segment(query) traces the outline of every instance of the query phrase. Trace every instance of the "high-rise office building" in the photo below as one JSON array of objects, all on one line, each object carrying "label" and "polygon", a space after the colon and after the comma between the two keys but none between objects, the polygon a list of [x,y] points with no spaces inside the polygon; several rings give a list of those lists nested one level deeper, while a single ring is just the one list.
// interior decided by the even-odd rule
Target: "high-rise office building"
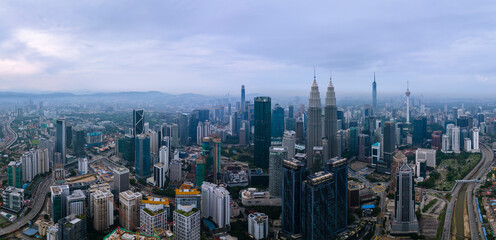
[{"label": "high-rise office building", "polygon": [[136,135],[135,142],[135,168],[136,176],[143,179],[149,177],[150,175],[151,160],[150,157],[150,138],[148,135],[142,134],[138,134],[140,135]]},{"label": "high-rise office building", "polygon": [[219,183],[219,182],[221,179],[221,151],[222,153],[221,144],[221,139],[217,137],[214,137],[212,141],[213,145],[213,169],[214,179],[214,183]]},{"label": "high-rise office building", "polygon": [[21,162],[17,161],[11,161],[8,165],[8,186],[16,187],[17,188],[21,188],[23,183],[22,172],[22,166]]},{"label": "high-rise office building", "polygon": [[241,95],[240,108],[240,112],[243,113],[246,111],[245,102],[245,87],[243,84],[241,87]]},{"label": "high-rise office building", "polygon": [[143,227],[139,230],[145,234],[152,235],[157,231],[166,230],[168,217],[170,214],[170,204],[168,199],[164,198],[154,198],[150,197],[147,200],[143,200],[144,207],[141,208],[140,213],[140,223]]},{"label": "high-rise office building", "polygon": [[144,110],[142,109],[136,109],[134,110],[133,111],[133,135],[136,136],[140,134],[144,134],[145,133],[145,129],[144,125],[145,123],[144,114]]},{"label": "high-rise office building", "polygon": [[368,134],[359,134],[358,137],[359,142],[358,149],[358,160],[367,163],[371,161],[369,159],[370,155],[370,138]]},{"label": "high-rise office building", "polygon": [[248,232],[254,239],[258,240],[263,239],[267,239],[269,230],[268,221],[269,220],[267,215],[263,213],[254,212],[256,213],[250,213],[248,216]]},{"label": "high-rise office building", "polygon": [[50,194],[51,202],[51,217],[53,222],[58,222],[58,220],[66,216],[67,214],[67,197],[70,193],[68,185],[61,185],[59,186],[52,186],[50,187],[51,195]]},{"label": "high-rise office building", "polygon": [[170,162],[169,158],[170,156],[169,149],[166,145],[160,147],[159,156],[159,162],[165,165],[165,171],[168,171],[169,163]]},{"label": "high-rise office building", "polygon": [[372,86],[373,90],[372,88],[372,104],[373,110],[374,116],[377,108],[377,92],[376,87],[377,87],[376,83],[375,74],[374,72],[374,80]]},{"label": "high-rise office building", "polygon": [[142,198],[142,194],[139,192],[133,192],[129,190],[121,192],[119,195],[120,209],[121,216],[119,217],[120,225],[124,228],[128,230],[133,230],[136,228],[140,227],[140,209]]},{"label": "high-rise office building", "polygon": [[381,154],[381,149],[380,142],[375,142],[377,143],[372,144],[371,149],[371,163],[372,167],[375,167],[380,160]]},{"label": "high-rise office building", "polygon": [[472,130],[472,139],[473,143],[472,144],[473,152],[480,152],[479,143],[479,132],[480,132],[479,128],[475,128],[475,126]]},{"label": "high-rise office building", "polygon": [[460,153],[460,128],[457,126],[456,126],[452,128],[452,133],[451,140],[452,140],[451,144],[453,152],[458,153]]},{"label": "high-rise office building", "polygon": [[254,126],[255,130],[254,139],[254,160],[255,166],[266,169],[269,167],[269,150],[271,143],[271,97],[257,97],[254,99],[255,105],[255,119]]},{"label": "high-rise office building", "polygon": [[74,134],[75,136],[73,140],[73,151],[75,156],[78,157],[83,157],[85,154],[84,147],[85,149],[85,134],[83,130],[81,129],[77,129]]},{"label": "high-rise office building", "polygon": [[288,150],[286,147],[276,146],[271,146],[269,152],[269,188],[270,196],[273,197],[280,198],[282,195],[282,181],[283,161],[288,159],[287,154],[288,156]]},{"label": "high-rise office building", "polygon": [[316,146],[321,146],[322,136],[322,118],[321,114],[322,110],[321,101],[318,85],[317,84],[315,74],[314,79],[311,89],[309,100],[308,112],[307,137],[306,141],[307,159],[307,168],[312,169],[313,165],[313,148]]},{"label": "high-rise office building", "polygon": [[290,159],[294,158],[295,154],[295,143],[296,145],[295,136],[296,135],[295,131],[285,131],[284,134],[282,142],[282,146],[287,148],[288,150],[288,154],[287,158]]},{"label": "high-rise office building", "polygon": [[189,130],[188,119],[188,115],[184,113],[182,113],[181,115],[180,113],[179,124],[179,133],[180,141],[181,145],[185,145],[189,143],[189,139],[188,141],[189,135]]},{"label": "high-rise office building", "polygon": [[271,137],[277,139],[281,139],[283,135],[284,131],[284,108],[283,108],[278,104],[276,104],[272,112],[271,129]]},{"label": "high-rise office building", "polygon": [[303,184],[303,195],[302,224],[302,239],[311,240],[323,240],[332,239],[335,235],[336,219],[335,204],[335,190],[334,177],[332,173],[323,171],[319,171],[307,177]]},{"label": "high-rise office building", "polygon": [[66,119],[64,118],[58,118],[56,121],[56,135],[57,133],[56,142],[56,147],[55,151],[60,153],[62,158],[60,159],[61,163],[65,164],[66,162]]},{"label": "high-rise office building", "polygon": [[399,168],[397,172],[395,177],[397,182],[395,192],[395,211],[393,219],[391,226],[391,234],[409,234],[418,232],[418,224],[415,213],[415,195],[413,177],[413,171],[405,160]]},{"label": "high-rise office building", "polygon": [[378,162],[377,167],[378,172],[383,173],[390,173],[391,171],[391,166],[395,152],[395,123],[389,121],[384,123],[384,130],[383,151],[383,160]]},{"label": "high-rise office building", "polygon": [[93,201],[92,208],[93,206],[94,220],[93,219],[94,226],[95,231],[101,231],[107,229],[114,224],[114,207],[112,202],[113,200],[113,194],[108,190],[106,191],[96,190],[92,195],[91,201]]},{"label": "high-rise office building", "polygon": [[423,143],[423,142],[427,136],[427,119],[424,115],[419,117],[415,118],[413,122],[413,135],[412,142],[413,140],[413,145],[421,147]]},{"label": "high-rise office building", "polygon": [[292,236],[301,235],[301,228],[302,222],[301,213],[303,205],[302,187],[305,171],[305,165],[301,161],[293,159],[288,160],[284,160],[283,165],[282,194],[282,228],[283,232]]},{"label": "high-rise office building", "polygon": [[76,189],[71,194],[66,197],[66,207],[67,211],[66,215],[72,215],[79,216],[85,213],[86,197],[82,190]]},{"label": "high-rise office building", "polygon": [[182,179],[182,165],[180,160],[172,160],[170,166],[170,181],[173,182],[180,182]]},{"label": "high-rise office building", "polygon": [[205,176],[205,158],[204,156],[200,154],[196,159],[196,186],[200,187],[201,186],[202,186]]},{"label": "high-rise office building", "polygon": [[114,168],[114,187],[116,190],[116,194],[129,190],[129,169],[128,169],[124,167],[116,167],[118,168]]},{"label": "high-rise office building", "polygon": [[334,205],[335,209],[334,211],[336,220],[334,221],[335,227],[334,229],[336,233],[343,231],[347,228],[348,204],[347,196],[348,184],[347,175],[348,177],[348,173],[347,158],[336,157],[329,160],[326,164],[326,170],[334,175],[335,202]]},{"label": "high-rise office building", "polygon": [[211,218],[215,224],[216,223],[219,228],[224,228],[228,225],[230,225],[230,196],[228,191],[223,187],[208,182],[204,182],[202,186],[201,195],[201,216],[204,218]]},{"label": "high-rise office building", "polygon": [[70,147],[71,143],[72,145],[73,138],[72,125],[69,123],[67,123],[66,126],[66,147]]},{"label": "high-rise office building", "polygon": [[333,157],[337,156],[337,145],[336,141],[337,127],[337,110],[336,99],[334,89],[332,82],[332,78],[331,78],[328,85],[325,102],[324,117],[324,129],[325,135],[323,136],[327,138],[327,156],[324,156],[324,159],[327,160]]},{"label": "high-rise office building", "polygon": [[165,187],[166,175],[167,172],[164,164],[162,163],[156,163],[158,164],[154,164],[154,168],[153,172],[155,183],[155,187],[162,188],[164,188]]}]

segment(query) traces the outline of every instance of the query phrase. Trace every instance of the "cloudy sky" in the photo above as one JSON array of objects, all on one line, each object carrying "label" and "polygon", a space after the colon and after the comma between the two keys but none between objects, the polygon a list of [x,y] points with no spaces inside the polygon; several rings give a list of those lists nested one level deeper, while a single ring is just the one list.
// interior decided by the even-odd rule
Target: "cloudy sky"
[{"label": "cloudy sky", "polygon": [[370,84],[376,71],[379,93],[388,94],[401,94],[406,87],[406,80],[410,81],[410,89],[413,93],[432,94],[451,94],[471,96],[492,96],[496,87],[496,3],[492,1],[366,1],[186,1],[182,0],[170,1],[13,1],[0,1],[0,91],[45,92],[60,91],[81,92],[147,91],[154,90],[172,93],[196,93],[213,95],[238,94],[241,84],[246,84],[247,92],[281,96],[308,96],[315,66],[321,91],[327,85],[331,71],[337,95],[370,94]]}]

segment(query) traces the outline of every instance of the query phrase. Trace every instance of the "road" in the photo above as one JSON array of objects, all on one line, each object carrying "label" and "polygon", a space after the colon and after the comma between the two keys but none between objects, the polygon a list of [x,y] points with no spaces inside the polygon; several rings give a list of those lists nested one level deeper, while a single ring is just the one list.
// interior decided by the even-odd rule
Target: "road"
[{"label": "road", "polygon": [[42,208],[45,202],[46,197],[50,187],[53,183],[53,179],[51,175],[49,175],[41,182],[33,193],[34,199],[32,199],[30,203],[32,208],[28,214],[21,217],[17,219],[10,225],[4,228],[0,229],[0,236],[3,236],[19,229],[28,224],[29,221],[34,219],[38,215]]},{"label": "road", "polygon": [[15,117],[10,117],[8,122],[6,126],[7,126],[7,130],[9,133],[9,135],[13,135],[12,136],[8,142],[3,146],[6,148],[8,148],[17,140],[18,136],[16,132],[11,128],[11,124],[15,119]]},{"label": "road", "polygon": [[[452,231],[451,233],[452,228],[454,211],[456,210],[464,212],[465,208],[463,207],[455,209],[455,204],[458,200],[458,196],[463,196],[462,200],[464,205],[466,198],[465,198],[467,187],[463,188],[464,184],[474,184],[472,183],[463,183],[463,184],[457,183],[452,192],[452,198],[448,205],[446,212],[445,220],[443,228],[442,239],[447,240],[451,239]],[[484,175],[484,174],[491,164],[494,156],[490,147],[481,143],[482,158],[475,168],[470,171],[463,179],[464,180],[477,179]],[[463,221],[463,217],[462,219],[457,218],[457,221]],[[457,225],[461,226],[459,222]],[[470,203],[469,206],[473,204]],[[472,209],[473,212],[473,208],[468,208]]]}]

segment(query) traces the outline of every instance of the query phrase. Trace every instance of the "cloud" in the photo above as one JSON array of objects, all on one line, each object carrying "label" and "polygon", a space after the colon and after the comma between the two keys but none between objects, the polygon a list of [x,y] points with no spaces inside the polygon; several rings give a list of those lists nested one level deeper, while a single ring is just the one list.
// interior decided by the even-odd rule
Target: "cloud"
[{"label": "cloud", "polygon": [[4,76],[21,75],[31,75],[39,73],[42,71],[42,65],[38,63],[35,63],[29,62],[25,60],[20,60],[0,59],[0,75]]},{"label": "cloud", "polygon": [[27,47],[35,51],[44,56],[57,58],[64,59],[68,60],[77,58],[80,53],[80,49],[73,43],[77,43],[77,41],[60,31],[42,31],[30,29],[20,29],[14,34],[14,38],[20,42],[26,44]]}]

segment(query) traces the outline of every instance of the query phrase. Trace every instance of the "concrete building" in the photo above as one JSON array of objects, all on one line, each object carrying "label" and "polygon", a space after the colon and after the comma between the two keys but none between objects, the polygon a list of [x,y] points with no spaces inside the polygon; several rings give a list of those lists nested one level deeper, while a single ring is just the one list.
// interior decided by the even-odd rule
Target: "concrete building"
[{"label": "concrete building", "polygon": [[87,212],[85,210],[86,197],[82,190],[77,189],[72,192],[72,194],[67,196],[66,203],[67,215],[72,215],[79,216]]},{"label": "concrete building", "polygon": [[442,137],[442,152],[447,153],[449,151],[450,147],[450,138],[447,134],[443,134]]},{"label": "concrete building", "polygon": [[128,169],[124,167],[116,167],[118,168],[114,168],[114,188],[116,189],[116,193],[118,194],[125,191],[129,190],[129,169]]},{"label": "concrete building", "polygon": [[49,162],[50,164],[49,150],[46,148],[40,148],[36,150],[38,151],[37,152],[38,158],[37,156],[38,162],[38,174],[42,174],[47,173],[50,171]]},{"label": "concrete building", "polygon": [[469,138],[465,138],[464,141],[464,151],[467,152],[472,152],[472,145],[471,147],[472,140]]},{"label": "concrete building", "polygon": [[451,142],[452,150],[455,153],[460,153],[460,129],[458,126],[454,126],[456,127],[453,127],[452,132]]},{"label": "concrete building", "polygon": [[282,181],[283,161],[288,159],[288,149],[285,147],[271,146],[269,150],[269,189],[271,197],[280,198],[282,195]]},{"label": "concrete building", "polygon": [[87,174],[88,172],[88,162],[87,158],[82,158],[78,159],[78,170],[80,174]]},{"label": "concrete building", "polygon": [[181,182],[182,178],[182,168],[181,161],[179,160],[172,160],[170,166],[170,181],[173,182]]},{"label": "concrete building", "polygon": [[46,239],[49,240],[62,240],[57,236],[59,236],[58,225],[53,225],[49,227],[46,234]]},{"label": "concrete building", "polygon": [[371,166],[374,167],[375,167],[380,160],[381,156],[381,146],[380,142],[375,142],[377,143],[372,144],[371,149]]},{"label": "concrete building", "polygon": [[50,194],[51,202],[51,215],[52,219],[51,220],[55,223],[57,223],[59,219],[64,218],[67,214],[67,197],[70,193],[69,186],[67,185],[62,185],[58,186],[52,186],[50,187],[51,195]]},{"label": "concrete building", "polygon": [[94,207],[93,195],[97,193],[97,191],[108,192],[112,191],[111,190],[110,186],[108,183],[105,183],[101,184],[97,184],[91,185],[89,189],[88,188],[87,193],[89,201],[89,210],[90,218],[93,218],[94,216]]},{"label": "concrete building", "polygon": [[31,182],[38,173],[38,155],[35,149],[34,148],[29,151],[24,153],[20,158],[20,160],[22,164],[22,174],[23,182]]},{"label": "concrete building", "polygon": [[241,193],[241,202],[242,202],[244,206],[281,206],[281,198],[272,198],[270,197],[270,193],[267,191],[262,191],[256,188],[249,188],[241,190],[240,195]]},{"label": "concrete building", "polygon": [[2,208],[3,208],[10,211],[16,212],[20,212],[24,206],[24,189],[12,187],[7,187],[3,192],[3,203]]},{"label": "concrete building", "polygon": [[87,231],[87,225],[86,221],[87,217],[84,215],[82,216],[70,215],[68,216],[63,218],[59,220],[58,225],[58,234],[59,240],[63,240],[67,239],[74,240],[79,240],[86,239]]},{"label": "concrete building", "polygon": [[173,215],[174,223],[174,232],[176,240],[200,240],[200,233],[201,221],[200,212],[195,204],[189,205],[178,205],[176,210],[175,210]]},{"label": "concrete building", "polygon": [[427,166],[435,168],[436,166],[436,150],[434,149],[430,149],[418,148],[416,151],[416,162],[423,161],[425,160]]},{"label": "concrete building", "polygon": [[472,152],[480,152],[479,143],[479,132],[480,132],[479,128],[473,128],[472,131],[472,142],[473,140],[472,147]]},{"label": "concrete building", "polygon": [[153,177],[154,175],[155,186],[159,188],[163,188],[165,187],[166,179],[166,168],[164,164],[162,163],[158,163],[154,165]]},{"label": "concrete building", "polygon": [[151,235],[158,231],[163,231],[167,230],[168,225],[167,220],[170,213],[170,207],[168,199],[156,198],[149,197],[148,200],[144,200],[141,202],[145,205],[140,209],[140,224],[143,226],[140,231],[145,234]]},{"label": "concrete building", "polygon": [[93,206],[94,220],[94,229],[97,231],[101,231],[107,229],[114,224],[114,207],[112,202],[113,200],[113,195],[110,191],[106,191],[96,190],[92,195]]},{"label": "concrete building", "polygon": [[120,212],[121,216],[119,217],[120,225],[124,228],[128,230],[133,230],[140,226],[140,209],[142,198],[142,194],[138,192],[133,192],[129,190],[120,193],[119,196],[120,208]]},{"label": "concrete building", "polygon": [[230,224],[230,197],[229,193],[225,188],[209,182],[204,182],[202,186],[201,193],[201,216],[204,218],[211,218],[215,224],[216,223],[219,228],[224,228]]},{"label": "concrete building", "polygon": [[257,240],[262,239],[267,239],[269,226],[268,225],[268,216],[263,213],[261,213],[255,212],[257,213],[253,213],[249,214],[248,219],[248,232],[253,238]]},{"label": "concrete building", "polygon": [[8,176],[8,186],[10,186],[18,188],[22,188],[23,183],[22,170],[22,163],[18,161],[11,161],[8,165],[8,170],[7,168]]},{"label": "concrete building", "polygon": [[295,143],[296,145],[295,139],[295,135],[296,135],[295,131],[285,131],[283,137],[282,142],[282,146],[287,148],[288,154],[287,153],[287,158],[290,159],[294,158],[295,154]]},{"label": "concrete building", "polygon": [[169,154],[170,156],[169,148],[167,146],[163,146],[160,148],[159,157],[159,162],[163,164],[164,164],[165,169],[166,173],[168,171],[169,163]]}]

